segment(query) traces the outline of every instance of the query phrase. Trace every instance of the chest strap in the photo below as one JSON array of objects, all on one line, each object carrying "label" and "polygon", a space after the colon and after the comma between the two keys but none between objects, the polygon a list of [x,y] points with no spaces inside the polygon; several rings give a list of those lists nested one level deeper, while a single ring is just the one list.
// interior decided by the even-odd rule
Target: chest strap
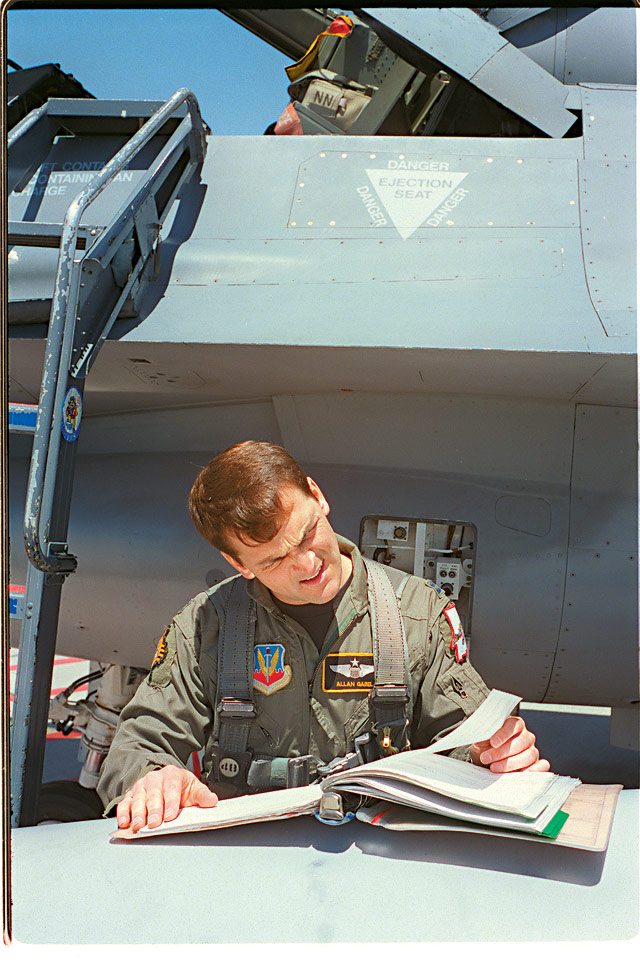
[{"label": "chest strap", "polygon": [[[412,697],[407,643],[397,595],[393,588],[388,568],[363,557],[367,573],[367,587],[372,634],[374,669],[374,686],[369,698],[373,722],[372,730],[382,757],[410,748],[410,743],[408,735]],[[409,576],[398,571],[400,577],[399,592]]]}]

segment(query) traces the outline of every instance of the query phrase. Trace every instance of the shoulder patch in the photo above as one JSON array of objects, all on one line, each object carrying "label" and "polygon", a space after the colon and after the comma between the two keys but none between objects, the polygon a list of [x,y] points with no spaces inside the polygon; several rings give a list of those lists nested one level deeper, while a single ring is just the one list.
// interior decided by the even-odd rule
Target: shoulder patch
[{"label": "shoulder patch", "polygon": [[283,644],[274,643],[259,644],[254,647],[254,662],[253,683],[254,687],[267,695],[271,695],[290,683],[292,676],[292,670],[290,665],[284,664],[285,648]]},{"label": "shoulder patch", "polygon": [[153,687],[164,687],[169,683],[173,661],[175,657],[177,648],[175,632],[171,627],[167,627],[163,634],[159,640],[147,679],[149,684]]},{"label": "shoulder patch", "polygon": [[468,656],[468,649],[459,615],[454,604],[451,602],[443,609],[443,615],[446,619],[451,630],[451,640],[449,646],[450,650],[455,653],[455,658],[458,663],[464,662]]}]

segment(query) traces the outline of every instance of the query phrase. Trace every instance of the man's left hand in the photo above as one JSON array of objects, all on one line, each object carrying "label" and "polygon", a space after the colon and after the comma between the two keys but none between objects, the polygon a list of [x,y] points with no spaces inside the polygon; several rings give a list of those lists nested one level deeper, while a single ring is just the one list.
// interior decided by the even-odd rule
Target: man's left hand
[{"label": "man's left hand", "polygon": [[471,746],[471,758],[474,764],[488,767],[493,773],[523,772],[546,772],[550,770],[549,762],[540,758],[539,752],[535,744],[535,735],[527,729],[524,720],[520,717],[509,716],[499,730],[488,740],[477,742]]}]

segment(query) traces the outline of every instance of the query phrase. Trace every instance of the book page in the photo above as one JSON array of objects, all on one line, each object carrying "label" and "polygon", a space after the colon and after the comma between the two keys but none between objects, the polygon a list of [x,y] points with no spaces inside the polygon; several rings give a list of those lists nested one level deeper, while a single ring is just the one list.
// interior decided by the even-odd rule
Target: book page
[{"label": "book page", "polygon": [[272,820],[312,813],[317,809],[322,792],[320,784],[313,784],[309,786],[272,791],[222,800],[213,808],[188,807],[181,810],[176,819],[166,822],[155,828],[143,827],[135,834],[131,828],[117,830],[111,834],[112,838],[129,840],[174,833],[220,828],[267,820]]},{"label": "book page", "polygon": [[375,786],[379,795],[384,796],[384,790],[393,791],[396,797],[407,787],[407,795],[416,796],[412,787],[437,792],[443,799],[450,797],[473,805],[511,813],[531,819],[537,818],[546,809],[559,805],[580,780],[542,772],[519,772],[504,774],[494,774],[487,769],[451,758],[429,754],[426,749],[407,752],[346,771],[328,779],[327,784],[337,789],[358,792],[362,787]]},{"label": "book page", "polygon": [[424,749],[433,753],[447,751],[488,739],[500,728],[505,720],[512,712],[522,698],[516,695],[493,689],[484,702],[454,730],[439,740]]},{"label": "book page", "polygon": [[561,807],[570,816],[555,839],[534,834],[456,820],[393,803],[383,802],[370,807],[361,807],[356,814],[357,818],[367,823],[395,831],[438,831],[482,833],[511,838],[532,840],[601,853],[607,849],[618,796],[622,788],[620,784],[605,785],[579,784]]},{"label": "book page", "polygon": [[[362,795],[378,799],[402,806],[410,811],[421,811],[452,819],[521,831],[540,833],[547,827],[553,815],[545,811],[535,819],[527,819],[514,814],[493,809],[469,804],[444,796],[421,787],[417,787],[404,783],[385,783],[381,789],[373,780],[359,788]],[[406,809],[399,817],[411,815]]]}]

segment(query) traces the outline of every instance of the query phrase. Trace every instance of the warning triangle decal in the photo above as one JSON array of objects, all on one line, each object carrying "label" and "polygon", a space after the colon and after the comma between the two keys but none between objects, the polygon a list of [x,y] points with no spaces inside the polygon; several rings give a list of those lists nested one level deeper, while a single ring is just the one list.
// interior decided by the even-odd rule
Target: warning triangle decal
[{"label": "warning triangle decal", "polygon": [[456,173],[432,174],[419,171],[409,172],[384,169],[367,169],[366,172],[373,187],[402,238],[406,239],[420,227],[426,218],[438,208],[466,177],[468,173]]}]

